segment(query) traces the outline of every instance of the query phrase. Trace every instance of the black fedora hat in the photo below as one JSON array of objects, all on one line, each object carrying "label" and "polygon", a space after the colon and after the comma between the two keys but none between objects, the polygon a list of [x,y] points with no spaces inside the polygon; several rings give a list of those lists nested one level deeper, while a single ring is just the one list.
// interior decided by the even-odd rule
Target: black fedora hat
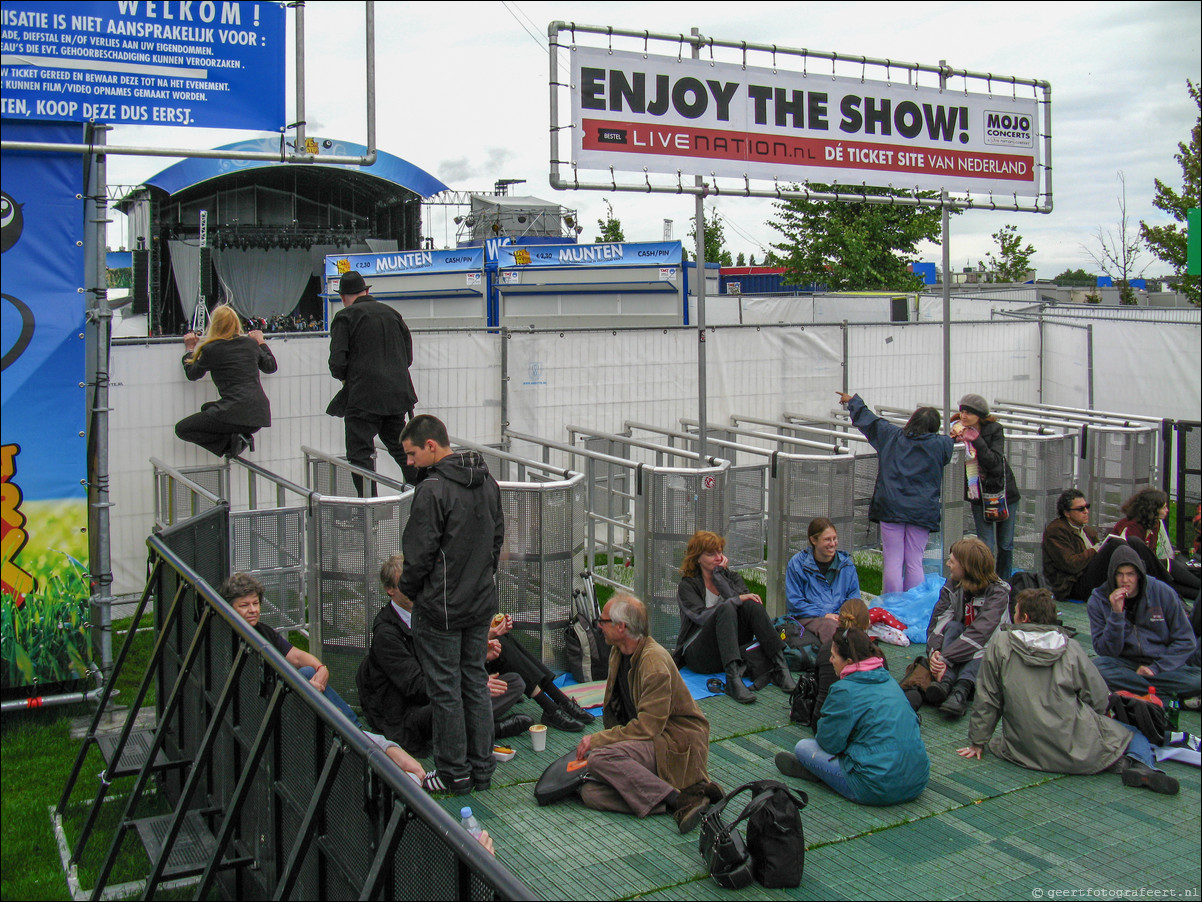
[{"label": "black fedora hat", "polygon": [[354,295],[367,290],[371,287],[366,284],[361,274],[357,270],[352,270],[342,274],[339,282],[338,293],[341,295]]}]

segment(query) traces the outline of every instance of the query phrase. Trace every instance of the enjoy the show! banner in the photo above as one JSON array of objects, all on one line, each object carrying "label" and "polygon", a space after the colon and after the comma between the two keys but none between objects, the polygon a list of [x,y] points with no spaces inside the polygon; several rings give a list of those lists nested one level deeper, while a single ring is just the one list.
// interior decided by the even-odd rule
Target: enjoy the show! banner
[{"label": "enjoy the show! banner", "polygon": [[[79,155],[4,152],[2,164],[2,374],[2,618],[0,626],[3,666],[0,683],[3,689],[78,679],[86,676],[89,661],[85,412],[85,369],[82,225],[82,165]],[[1,126],[6,140],[79,144],[82,126],[4,121]]]},{"label": "enjoy the show! banner", "polygon": [[580,170],[651,172],[775,181],[833,183],[1028,197],[1038,195],[1041,133],[1036,98],[1005,88],[999,76],[996,93],[972,93],[914,84],[771,69],[698,59],[651,55],[580,46],[572,51],[573,163]]}]

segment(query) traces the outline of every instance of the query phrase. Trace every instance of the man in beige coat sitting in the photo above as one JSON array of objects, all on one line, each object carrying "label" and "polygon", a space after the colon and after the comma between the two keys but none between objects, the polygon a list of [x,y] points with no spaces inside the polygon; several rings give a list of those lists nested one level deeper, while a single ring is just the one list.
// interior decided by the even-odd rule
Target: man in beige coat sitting
[{"label": "man in beige coat sitting", "polygon": [[612,647],[603,711],[603,730],[584,736],[577,748],[577,760],[589,759],[589,778],[580,791],[585,806],[598,810],[632,813],[641,818],[653,813],[672,812],[681,833],[693,831],[710,802],[721,799],[723,792],[707,775],[709,725],[683,681],[669,653],[647,634],[647,610],[641,601],[629,595],[617,595],[607,603],[597,624]]},{"label": "man in beige coat sitting", "polygon": [[[1056,624],[1056,608],[1051,593],[1045,589],[1028,589],[1018,593],[1013,624],[1002,625],[986,646],[969,727],[970,746],[957,750],[965,758],[980,758],[987,743],[993,754],[1029,769],[1068,774],[1119,773],[1125,785],[1172,795],[1180,790],[1177,780],[1156,769],[1152,746],[1142,733],[1107,716],[1109,689],[1098,670],[1075,640],[1066,636]],[[990,739],[1000,718],[1003,734]]]}]

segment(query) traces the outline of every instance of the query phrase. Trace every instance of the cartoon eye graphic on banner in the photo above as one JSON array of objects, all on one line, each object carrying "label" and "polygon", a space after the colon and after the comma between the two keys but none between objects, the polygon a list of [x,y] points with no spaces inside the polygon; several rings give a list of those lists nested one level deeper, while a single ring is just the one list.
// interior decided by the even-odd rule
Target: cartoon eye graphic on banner
[{"label": "cartoon eye graphic on banner", "polygon": [[6,252],[17,243],[23,230],[23,215],[22,210],[23,204],[19,204],[9,195],[5,192],[0,192],[0,252]]},{"label": "cartoon eye graphic on banner", "polygon": [[[3,354],[0,360],[0,370],[6,369],[17,360],[28,346],[34,334],[35,320],[32,310],[20,300],[8,294],[2,294],[3,305],[2,310],[4,343]],[[9,337],[15,338],[12,345],[8,346]]]}]

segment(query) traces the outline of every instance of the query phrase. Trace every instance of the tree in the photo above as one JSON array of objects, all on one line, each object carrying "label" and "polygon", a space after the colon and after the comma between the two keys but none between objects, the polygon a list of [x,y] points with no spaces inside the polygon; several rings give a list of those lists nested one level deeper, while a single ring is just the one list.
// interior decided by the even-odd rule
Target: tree
[{"label": "tree", "polygon": [[755,255],[751,254],[749,257],[748,265],[752,267],[757,266]]},{"label": "tree", "polygon": [[1190,96],[1199,108],[1200,114],[1191,132],[1189,145],[1183,142],[1178,144],[1179,152],[1174,158],[1182,168],[1183,184],[1180,194],[1159,180],[1155,180],[1156,195],[1153,201],[1154,206],[1172,216],[1180,225],[1151,226],[1141,221],[1140,232],[1147,245],[1156,256],[1174,267],[1181,290],[1196,305],[1202,304],[1202,290],[1199,276],[1187,274],[1187,216],[1189,208],[1199,208],[1202,171],[1199,154],[1202,149],[1202,96],[1198,85],[1187,80],[1187,88]]},{"label": "tree", "polygon": [[988,258],[989,268],[996,272],[998,282],[1026,282],[1032,269],[1031,259],[1035,253],[1034,245],[1028,244],[1023,248],[1023,238],[1018,233],[1016,225],[1006,224],[997,232],[993,233],[992,237],[999,245],[999,256],[990,254]]},{"label": "tree", "polygon": [[[780,254],[770,254],[787,269],[785,281],[791,284],[821,283],[831,290],[915,290],[922,286],[922,279],[907,270],[916,256],[918,243],[937,239],[940,233],[941,219],[939,208],[875,203],[789,199],[775,202],[778,218],[768,223],[782,234],[782,242],[772,245]],[[864,187],[863,193],[886,196],[897,193],[883,188]],[[831,186],[810,184],[812,190],[825,193],[833,191]]]},{"label": "tree", "polygon": [[597,219],[600,234],[595,239],[595,243],[618,243],[626,241],[620,221],[614,215],[612,206],[607,198],[603,198],[607,211],[606,219]]},{"label": "tree", "polygon": [[[733,260],[729,251],[725,247],[724,231],[719,215],[716,210],[711,214],[705,214],[705,254],[707,263],[716,262],[723,266],[733,266]],[[690,247],[695,248],[696,240],[696,216],[687,236],[691,239]]]},{"label": "tree", "polygon": [[1057,285],[1071,287],[1095,287],[1097,283],[1097,275],[1088,273],[1084,269],[1079,268],[1075,270],[1066,270],[1052,279]]},{"label": "tree", "polygon": [[745,256],[743,252],[739,252],[736,259],[735,266],[742,267],[746,265],[745,260]]},{"label": "tree", "polygon": [[1120,216],[1117,231],[1099,226],[1094,237],[1096,247],[1084,246],[1085,250],[1098,267],[1112,279],[1119,291],[1121,304],[1135,305],[1135,295],[1129,280],[1141,276],[1146,266],[1137,265],[1142,252],[1139,236],[1130,229],[1127,210],[1124,173],[1120,170],[1117,175],[1121,185],[1121,192],[1118,201]]}]

